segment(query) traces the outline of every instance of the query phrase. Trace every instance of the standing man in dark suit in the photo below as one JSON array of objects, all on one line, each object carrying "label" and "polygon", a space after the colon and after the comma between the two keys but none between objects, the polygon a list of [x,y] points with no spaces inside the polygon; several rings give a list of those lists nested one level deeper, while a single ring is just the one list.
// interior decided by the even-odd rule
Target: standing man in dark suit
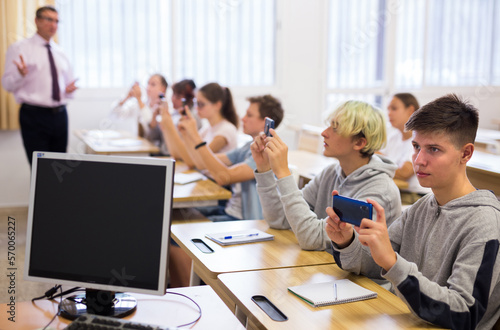
[{"label": "standing man in dark suit", "polygon": [[56,9],[50,6],[45,6],[37,9],[35,21],[37,32],[30,38],[19,41],[10,46],[7,51],[5,65],[5,70],[2,80],[3,87],[8,91],[13,93],[17,102],[21,104],[20,113],[20,120],[21,132],[26,153],[31,166],[33,151],[43,151],[66,152],[68,137],[68,118],[65,104],[68,98],[72,98],[73,92],[77,89],[69,61],[61,49],[52,39],[57,31],[59,21]]}]

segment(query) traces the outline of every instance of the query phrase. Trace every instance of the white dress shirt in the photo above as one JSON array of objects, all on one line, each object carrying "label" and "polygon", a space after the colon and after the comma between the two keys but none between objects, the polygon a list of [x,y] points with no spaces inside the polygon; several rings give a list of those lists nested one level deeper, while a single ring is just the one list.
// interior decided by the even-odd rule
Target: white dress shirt
[{"label": "white dress shirt", "polygon": [[[72,98],[72,94],[65,94],[66,86],[74,80],[73,73],[68,59],[59,46],[51,39],[50,44],[58,75],[58,80],[61,93],[61,101],[56,101],[52,100],[52,80],[46,40],[36,33],[34,36],[20,41],[13,44],[7,49],[5,64],[5,71],[2,77],[2,85],[8,91],[14,93],[16,102],[45,107],[55,107],[61,105],[66,104],[68,98]],[[20,55],[22,55],[27,68],[28,72],[24,77],[20,74],[14,61],[20,63]]]}]

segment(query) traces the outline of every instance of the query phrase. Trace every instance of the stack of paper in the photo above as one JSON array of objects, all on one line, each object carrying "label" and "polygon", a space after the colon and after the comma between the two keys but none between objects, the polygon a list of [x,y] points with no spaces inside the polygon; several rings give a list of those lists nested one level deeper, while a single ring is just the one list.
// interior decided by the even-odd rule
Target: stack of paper
[{"label": "stack of paper", "polygon": [[206,177],[202,174],[198,172],[192,172],[190,173],[176,173],[174,176],[174,183],[179,184],[185,184],[202,180],[206,179]]},{"label": "stack of paper", "polygon": [[115,146],[118,147],[131,147],[138,146],[142,145],[142,141],[137,139],[126,138],[124,139],[109,140],[109,145]]}]

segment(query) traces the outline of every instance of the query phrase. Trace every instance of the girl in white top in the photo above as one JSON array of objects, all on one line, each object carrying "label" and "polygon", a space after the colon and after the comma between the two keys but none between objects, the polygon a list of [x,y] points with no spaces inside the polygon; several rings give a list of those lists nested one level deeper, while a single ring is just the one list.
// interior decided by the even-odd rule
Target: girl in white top
[{"label": "girl in white top", "polygon": [[[193,80],[189,79],[185,79],[172,84],[172,98],[171,96],[172,106],[174,111],[171,113],[173,121],[176,125],[180,119],[181,115],[180,112],[184,110],[183,106],[186,105],[191,109],[194,107],[195,93],[196,86]],[[156,120],[156,116],[159,112],[158,104],[156,105],[157,111],[155,117],[151,123],[156,125],[150,127],[149,131],[145,131],[144,137],[150,141],[159,141],[160,150],[160,154],[170,156],[170,153],[167,148],[160,126]],[[193,110],[192,113],[196,121],[198,131],[202,126],[201,119],[198,117],[197,112]]]},{"label": "girl in white top", "polygon": [[[237,144],[238,125],[239,119],[235,109],[231,93],[229,89],[216,83],[210,83],[197,90],[197,110],[199,118],[205,118],[209,123],[209,127],[203,127],[199,133],[202,140],[206,142],[214,153],[227,152],[236,148]],[[202,167],[203,162],[193,148],[187,148],[179,133],[171,116],[168,111],[168,105],[163,102],[160,106],[162,115],[161,128],[171,155],[177,159],[181,159],[190,167]]]},{"label": "girl in white top", "polygon": [[412,193],[423,194],[429,193],[431,189],[420,186],[414,172],[411,160],[413,151],[412,140],[412,131],[405,131],[403,127],[413,113],[419,108],[419,104],[416,98],[411,93],[399,93],[394,95],[388,106],[388,117],[393,129],[389,131],[386,147],[381,149],[380,153],[385,155],[399,167],[396,171],[394,178],[407,181],[409,185],[407,191]]},{"label": "girl in white top", "polygon": [[[146,90],[147,100],[143,102],[141,88],[138,82],[134,83],[126,96],[113,107],[112,114],[125,122],[128,117],[132,119],[130,130],[132,134],[137,135],[147,136],[150,130],[155,128],[157,126],[156,117],[158,113],[157,107],[160,100],[160,94],[165,95],[168,84],[165,78],[160,74],[154,74],[149,78]],[[138,124],[139,122],[142,132],[138,132]],[[118,124],[117,126],[123,126]]]}]

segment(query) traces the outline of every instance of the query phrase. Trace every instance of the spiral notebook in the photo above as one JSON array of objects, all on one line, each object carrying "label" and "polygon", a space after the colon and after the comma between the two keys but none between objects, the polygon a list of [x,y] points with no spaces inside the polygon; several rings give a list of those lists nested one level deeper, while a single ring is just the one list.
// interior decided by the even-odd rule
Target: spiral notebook
[{"label": "spiral notebook", "polygon": [[353,282],[348,279],[341,279],[341,280],[319,283],[315,283],[291,287],[288,288],[288,290],[306,302],[315,307],[346,303],[369,299],[377,297],[377,293],[362,287]]}]

